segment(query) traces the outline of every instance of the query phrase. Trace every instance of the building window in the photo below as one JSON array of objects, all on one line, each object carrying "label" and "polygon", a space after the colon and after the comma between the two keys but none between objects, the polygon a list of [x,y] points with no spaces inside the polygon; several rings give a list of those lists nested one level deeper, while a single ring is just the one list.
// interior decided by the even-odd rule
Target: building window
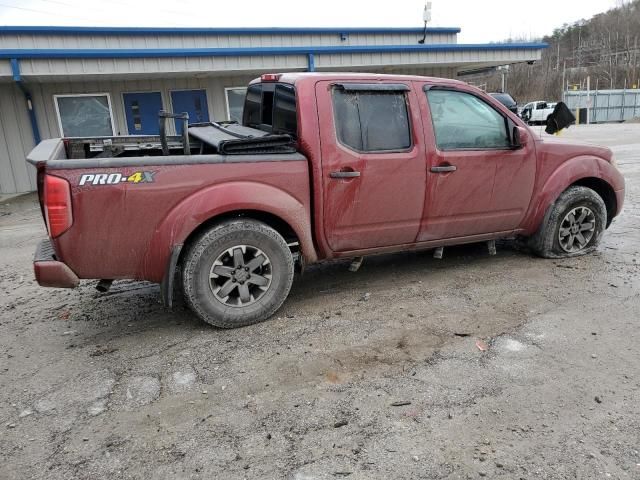
[{"label": "building window", "polygon": [[225,88],[227,107],[227,119],[241,123],[242,123],[244,103],[247,89],[246,87],[234,87],[232,88]]},{"label": "building window", "polygon": [[110,97],[107,93],[95,94],[53,95],[60,128],[63,137],[114,136],[113,119]]},{"label": "building window", "polygon": [[333,93],[333,101],[336,130],[339,141],[352,149],[360,152],[397,151],[408,150],[411,146],[411,139],[408,114],[405,95],[401,92],[363,91],[345,91],[336,87]]}]

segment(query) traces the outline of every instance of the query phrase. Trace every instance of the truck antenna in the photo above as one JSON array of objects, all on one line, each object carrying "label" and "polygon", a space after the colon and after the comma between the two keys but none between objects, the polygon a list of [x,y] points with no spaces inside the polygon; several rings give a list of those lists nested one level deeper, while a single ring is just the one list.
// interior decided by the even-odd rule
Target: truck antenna
[{"label": "truck antenna", "polygon": [[423,36],[421,40],[418,41],[419,44],[424,44],[426,39],[427,33],[427,25],[431,20],[431,12],[432,2],[430,1],[426,1],[425,4],[423,12],[424,30]]}]

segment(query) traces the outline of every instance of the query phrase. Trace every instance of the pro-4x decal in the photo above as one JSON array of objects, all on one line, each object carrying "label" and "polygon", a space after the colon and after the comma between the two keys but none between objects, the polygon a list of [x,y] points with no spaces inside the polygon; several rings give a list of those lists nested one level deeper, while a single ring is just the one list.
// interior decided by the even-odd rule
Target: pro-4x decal
[{"label": "pro-4x decal", "polygon": [[112,185],[122,183],[131,183],[135,184],[146,183],[150,183],[154,182],[154,176],[156,172],[150,171],[137,171],[128,175],[120,173],[113,173],[109,174],[105,173],[92,173],[82,174],[79,181],[79,185]]}]

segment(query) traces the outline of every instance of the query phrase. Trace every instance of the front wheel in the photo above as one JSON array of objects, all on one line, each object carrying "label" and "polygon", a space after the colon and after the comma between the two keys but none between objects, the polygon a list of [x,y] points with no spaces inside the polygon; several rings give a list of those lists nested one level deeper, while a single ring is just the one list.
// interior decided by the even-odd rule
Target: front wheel
[{"label": "front wheel", "polygon": [[191,309],[205,322],[221,328],[232,328],[250,325],[266,320],[282,305],[290,290],[294,275],[294,261],[286,242],[280,234],[266,224],[250,219],[239,219],[212,227],[193,242],[186,253],[183,265],[183,285],[185,297]]},{"label": "front wheel", "polygon": [[555,258],[568,257],[587,254],[595,250],[600,242],[607,225],[607,211],[603,200],[596,192],[589,188],[580,186],[573,186],[564,191],[557,200],[549,209],[539,229],[530,239],[529,243],[534,252],[545,258]]}]

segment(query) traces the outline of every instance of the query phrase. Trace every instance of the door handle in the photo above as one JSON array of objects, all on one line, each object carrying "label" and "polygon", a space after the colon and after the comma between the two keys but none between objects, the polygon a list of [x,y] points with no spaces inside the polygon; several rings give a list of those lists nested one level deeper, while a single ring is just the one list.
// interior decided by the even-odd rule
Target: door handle
[{"label": "door handle", "polygon": [[334,172],[330,172],[330,177],[333,178],[339,179],[350,178],[360,177],[360,172],[358,171],[332,171]]},{"label": "door handle", "polygon": [[453,172],[457,170],[457,167],[453,165],[443,165],[439,166],[434,166],[430,168],[430,171],[434,173],[440,173]]}]

